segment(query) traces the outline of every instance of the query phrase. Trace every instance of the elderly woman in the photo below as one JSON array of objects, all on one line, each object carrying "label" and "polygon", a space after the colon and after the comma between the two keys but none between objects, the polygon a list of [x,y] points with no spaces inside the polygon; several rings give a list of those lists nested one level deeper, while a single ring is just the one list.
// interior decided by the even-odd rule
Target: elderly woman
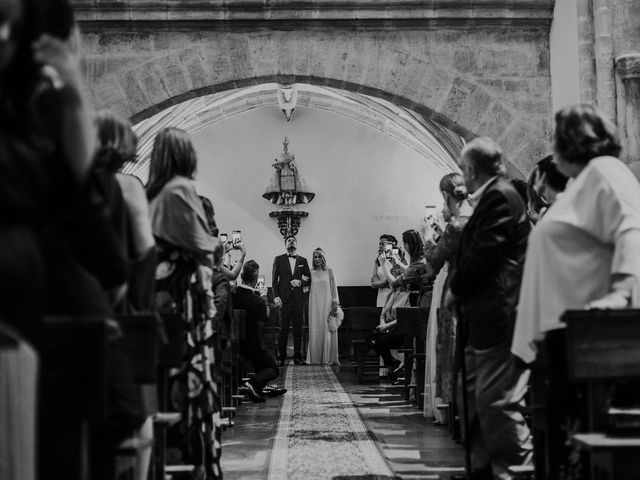
[{"label": "elderly woman", "polygon": [[559,317],[567,310],[585,308],[624,308],[636,303],[637,280],[640,275],[640,185],[626,165],[616,158],[621,149],[616,128],[595,106],[580,105],[562,110],[556,114],[555,153],[559,170],[572,180],[537,225],[530,237],[526,259],[512,350],[518,356],[527,363],[534,361],[536,354],[534,341],[541,338],[544,332],[563,327]]},{"label": "elderly woman", "polygon": [[[610,309],[637,306],[637,284],[640,273],[640,185],[627,166],[617,158],[621,148],[615,126],[593,105],[579,105],[559,111],[556,115],[554,147],[559,171],[571,178],[563,194],[559,196],[536,225],[529,239],[512,346],[512,352],[526,363],[534,362],[537,353],[534,341],[541,339],[548,331],[565,327],[560,319],[565,310],[588,308]],[[569,472],[577,466],[567,448],[569,431],[562,426],[576,424],[576,407],[567,400],[574,392],[567,390],[562,364],[553,364],[542,382],[536,370],[532,379],[533,395],[547,402],[546,421],[548,426],[546,451],[548,459],[535,462],[543,478],[557,478],[561,471]]]}]

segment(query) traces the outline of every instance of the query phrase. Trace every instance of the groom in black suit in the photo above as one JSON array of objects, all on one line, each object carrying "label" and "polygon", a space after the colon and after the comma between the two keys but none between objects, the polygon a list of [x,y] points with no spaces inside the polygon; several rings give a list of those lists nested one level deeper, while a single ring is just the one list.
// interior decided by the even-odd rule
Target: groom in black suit
[{"label": "groom in black suit", "polygon": [[278,366],[283,366],[286,358],[287,344],[290,324],[293,328],[294,346],[294,363],[301,366],[306,364],[301,355],[303,314],[305,296],[303,288],[309,287],[311,282],[309,266],[307,260],[303,257],[296,255],[297,243],[295,237],[290,236],[285,239],[286,254],[275,257],[273,266],[272,281],[272,286],[274,301],[280,312],[281,326],[278,341],[278,355],[279,361]]}]

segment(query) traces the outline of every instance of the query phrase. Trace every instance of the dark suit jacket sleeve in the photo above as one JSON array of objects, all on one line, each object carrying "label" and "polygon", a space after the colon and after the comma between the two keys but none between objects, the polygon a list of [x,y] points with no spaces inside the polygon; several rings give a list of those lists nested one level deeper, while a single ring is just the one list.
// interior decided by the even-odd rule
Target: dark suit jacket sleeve
[{"label": "dark suit jacket sleeve", "polygon": [[306,259],[304,259],[303,268],[303,275],[308,279],[306,280],[302,280],[302,287],[309,286],[310,286],[311,282],[311,278],[310,269],[308,263]]},{"label": "dark suit jacket sleeve", "polygon": [[279,286],[278,288],[279,280],[279,275],[278,262],[279,258],[277,255],[274,259],[274,261],[272,271],[272,287],[273,297],[274,299],[278,297],[280,297]]},{"label": "dark suit jacket sleeve", "polygon": [[472,237],[459,253],[457,267],[451,280],[451,291],[455,296],[465,298],[479,282],[483,282],[497,269],[501,256],[502,250],[513,229],[514,221],[507,199],[503,193],[495,190],[491,190],[485,193],[476,212],[477,216],[474,220],[475,229]]}]

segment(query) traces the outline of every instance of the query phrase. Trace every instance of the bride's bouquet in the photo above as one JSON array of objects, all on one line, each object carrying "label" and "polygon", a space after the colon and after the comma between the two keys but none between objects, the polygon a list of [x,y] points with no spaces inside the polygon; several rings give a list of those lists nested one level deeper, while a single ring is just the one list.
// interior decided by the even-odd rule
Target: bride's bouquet
[{"label": "bride's bouquet", "polygon": [[336,303],[332,305],[327,321],[328,323],[328,328],[330,332],[335,332],[341,325],[344,318],[344,313],[340,306]]}]

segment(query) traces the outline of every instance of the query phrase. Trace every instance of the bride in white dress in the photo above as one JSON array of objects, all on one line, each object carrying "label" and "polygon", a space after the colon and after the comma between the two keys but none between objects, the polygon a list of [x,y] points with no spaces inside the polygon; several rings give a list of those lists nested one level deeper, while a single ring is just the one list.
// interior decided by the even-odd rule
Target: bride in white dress
[{"label": "bride in white dress", "polygon": [[327,266],[325,255],[322,249],[318,248],[313,251],[309,305],[309,337],[306,362],[310,364],[339,364],[338,355],[338,330],[331,332],[328,325],[328,319],[330,312],[338,306],[339,302],[337,288],[332,269]]}]

